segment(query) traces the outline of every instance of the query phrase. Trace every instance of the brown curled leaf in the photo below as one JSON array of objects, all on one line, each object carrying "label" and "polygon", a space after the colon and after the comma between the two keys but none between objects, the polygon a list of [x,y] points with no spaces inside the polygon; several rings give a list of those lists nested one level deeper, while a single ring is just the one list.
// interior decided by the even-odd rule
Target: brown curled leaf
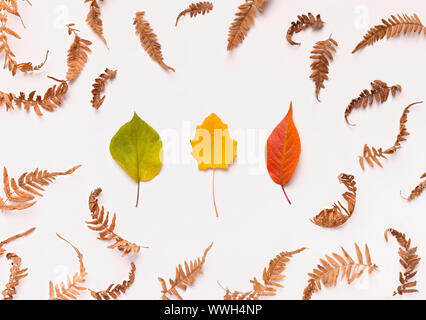
[{"label": "brown curled leaf", "polygon": [[316,17],[311,13],[300,15],[298,16],[298,20],[292,22],[290,28],[288,29],[286,37],[289,44],[294,46],[295,45],[300,45],[300,43],[294,42],[292,39],[294,34],[299,33],[309,28],[310,27],[314,30],[318,30],[322,28],[324,25],[324,20],[323,22],[319,13]]},{"label": "brown curled leaf", "polygon": [[[417,199],[423,193],[426,188],[426,180],[423,181],[413,189],[409,197],[407,198],[403,197],[405,200],[410,201]],[[426,173],[419,178],[421,179],[425,179],[426,177]]]},{"label": "brown curled leaf", "polygon": [[106,97],[106,96],[101,97],[101,94],[105,89],[106,82],[115,78],[117,73],[117,70],[114,71],[107,68],[104,73],[99,76],[95,81],[95,83],[91,86],[93,86],[92,95],[93,97],[91,103],[93,107],[94,108],[98,110],[102,105],[103,104]]},{"label": "brown curled leaf", "polygon": [[190,14],[191,18],[195,17],[200,14],[204,15],[208,13],[212,10],[213,10],[213,3],[205,1],[201,1],[203,2],[194,3],[196,4],[193,3],[185,10],[180,13],[177,18],[176,23],[176,27],[181,17],[185,16],[186,14]]},{"label": "brown curled leaf", "polygon": [[315,217],[310,221],[317,225],[326,228],[335,228],[341,226],[347,222],[352,215],[355,209],[357,192],[356,183],[353,175],[341,174],[338,179],[340,183],[345,185],[349,192],[344,193],[343,196],[347,203],[347,209],[342,203],[334,204],[333,209],[325,209],[322,211]]},{"label": "brown curled leaf", "polygon": [[73,24],[67,25],[69,35],[74,35],[74,39],[72,44],[68,51],[68,56],[67,61],[68,69],[66,77],[67,81],[73,81],[79,76],[82,71],[88,60],[88,53],[92,52],[89,47],[92,43],[91,41],[80,38],[78,34],[79,30],[75,29]]},{"label": "brown curled leaf", "polygon": [[16,240],[27,236],[36,230],[36,228],[32,228],[24,232],[10,237],[0,242],[0,256],[4,254],[6,251],[3,247],[8,244]]},{"label": "brown curled leaf", "polygon": [[7,259],[12,261],[12,266],[10,272],[9,280],[4,291],[2,292],[3,300],[13,300],[13,297],[17,292],[16,288],[19,286],[20,280],[28,276],[28,268],[21,269],[21,258],[16,254],[12,253],[8,253],[6,256]]},{"label": "brown curled leaf", "polygon": [[[85,3],[90,3],[90,8],[86,21],[92,30],[96,33],[106,46],[108,46],[103,31],[103,22],[101,18],[100,19],[101,13],[100,8],[98,3],[97,0],[85,0]],[[105,0],[99,0],[103,2]]]}]

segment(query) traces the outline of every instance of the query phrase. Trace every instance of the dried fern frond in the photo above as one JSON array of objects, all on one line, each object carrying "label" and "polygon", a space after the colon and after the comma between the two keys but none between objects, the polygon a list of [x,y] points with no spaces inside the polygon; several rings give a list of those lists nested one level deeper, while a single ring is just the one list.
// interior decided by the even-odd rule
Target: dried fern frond
[{"label": "dried fern frond", "polygon": [[385,150],[381,148],[377,149],[373,147],[374,148],[370,148],[367,144],[364,148],[363,156],[359,157],[360,166],[364,171],[366,162],[370,167],[374,168],[375,164],[382,168],[383,167],[379,159],[387,159],[386,155],[390,155],[396,153],[401,147],[401,143],[407,140],[407,138],[410,134],[407,129],[406,125],[409,113],[412,107],[419,104],[424,102],[417,102],[411,104],[405,108],[402,116],[400,120],[400,131],[397,137],[395,144],[391,147]]},{"label": "dried fern frond", "polygon": [[275,296],[277,293],[277,288],[283,288],[283,286],[277,282],[285,278],[284,272],[287,264],[293,256],[302,252],[308,248],[302,248],[297,250],[289,252],[283,252],[278,255],[270,261],[268,268],[265,268],[263,272],[263,283],[259,282],[256,278],[250,281],[253,287],[251,291],[247,292],[231,291],[229,289],[225,289],[226,293],[223,300],[259,300],[259,298],[267,296]]},{"label": "dried fern frond", "polygon": [[166,64],[165,64],[162,52],[161,46],[158,41],[158,39],[156,35],[151,27],[149,23],[145,18],[145,12],[137,12],[134,21],[134,25],[136,29],[136,33],[139,37],[141,43],[148,55],[162,67],[167,70],[171,70],[171,71],[175,72],[175,70]]},{"label": "dried fern frond", "polygon": [[9,280],[4,291],[2,292],[3,300],[13,300],[13,296],[17,293],[16,289],[19,285],[20,280],[28,276],[28,268],[21,269],[21,258],[16,254],[12,253],[8,253],[6,256],[7,259],[12,261],[12,266],[10,272]]},{"label": "dried fern frond", "polygon": [[115,233],[116,221],[116,215],[115,213],[112,219],[109,223],[110,213],[103,208],[99,208],[98,198],[102,191],[103,190],[99,188],[92,192],[89,198],[89,207],[92,214],[92,221],[86,222],[89,228],[94,231],[99,232],[99,240],[106,241],[114,241],[114,243],[107,247],[110,249],[116,249],[123,253],[122,257],[124,257],[131,253],[139,253],[141,248],[148,248],[146,247],[142,247],[126,240],[119,236]]},{"label": "dried fern frond", "polygon": [[[101,13],[100,8],[98,3],[97,0],[85,0],[85,3],[90,3],[90,9],[87,17],[86,20],[87,23],[90,27],[100,38],[106,46],[108,46],[103,31],[103,22],[101,18],[100,19]],[[99,0],[103,2],[105,0]]]},{"label": "dried fern frond", "polygon": [[3,179],[5,198],[0,197],[0,211],[11,211],[24,210],[33,206],[38,201],[34,200],[36,196],[43,197],[41,192],[45,191],[43,187],[47,186],[54,182],[58,176],[63,176],[70,175],[82,166],[77,166],[65,172],[49,172],[45,170],[39,170],[38,168],[32,172],[26,172],[21,175],[17,181],[13,178],[9,179],[8,171],[4,166]]},{"label": "dried fern frond", "polygon": [[[426,188],[426,180],[425,180],[422,182],[413,189],[409,197],[408,198],[402,197],[406,200],[409,201],[411,201],[418,198],[423,192]],[[426,177],[426,173],[419,178],[421,179],[425,179]]]},{"label": "dried fern frond", "polygon": [[212,10],[213,10],[213,3],[205,1],[201,1],[203,2],[193,3],[189,6],[189,8],[183,11],[178,15],[175,26],[177,26],[180,19],[182,17],[189,13],[191,18],[195,17],[200,14],[204,15],[208,13]]},{"label": "dried fern frond", "polygon": [[67,275],[67,284],[63,283],[58,284],[54,285],[52,281],[49,284],[49,300],[64,300],[77,299],[77,296],[81,294],[81,292],[87,289],[81,285],[85,282],[85,278],[88,274],[86,271],[83,261],[83,256],[79,250],[71,243],[58,234],[57,235],[59,238],[69,244],[74,249],[77,254],[78,259],[80,267],[79,272],[75,273],[72,279]]},{"label": "dried fern frond", "polygon": [[48,77],[51,79],[59,83],[59,85],[56,84],[48,89],[43,96],[36,94],[36,91],[32,91],[31,93],[27,95],[22,92],[18,95],[11,93],[5,93],[0,91],[0,106],[5,104],[7,111],[14,110],[14,106],[21,108],[27,111],[32,108],[38,116],[43,116],[42,110],[50,112],[54,111],[61,106],[63,99],[67,93],[69,88],[67,81],[57,79],[52,77]]},{"label": "dried fern frond", "polygon": [[415,270],[421,259],[417,254],[417,247],[411,247],[411,239],[406,240],[406,235],[394,229],[388,229],[385,233],[386,242],[388,242],[388,233],[395,237],[401,247],[399,251],[400,261],[401,266],[404,268],[404,273],[400,273],[399,279],[400,285],[394,293],[394,296],[398,294],[401,295],[408,293],[414,293],[419,291],[415,289],[417,282],[412,280],[418,272]]},{"label": "dried fern frond", "polygon": [[79,30],[73,28],[75,24],[70,24],[66,27],[68,27],[68,35],[74,35],[74,39],[72,44],[68,51],[68,56],[67,61],[68,69],[66,77],[67,81],[73,81],[79,76],[88,60],[88,53],[92,52],[89,47],[92,43],[91,41],[80,38],[78,34]]},{"label": "dried fern frond", "polygon": [[363,108],[367,108],[367,106],[372,106],[374,101],[378,103],[382,104],[388,100],[390,93],[394,98],[397,93],[402,91],[401,85],[396,85],[389,87],[384,81],[376,80],[371,83],[371,90],[364,90],[358,98],[352,100],[345,111],[345,119],[348,125],[355,126],[349,122],[348,118],[352,111],[356,109]]},{"label": "dried fern frond", "polygon": [[398,14],[397,16],[393,15],[388,20],[382,19],[382,24],[374,27],[370,29],[364,37],[362,41],[356,46],[352,53],[355,53],[359,50],[367,46],[371,46],[378,41],[383,39],[386,37],[387,39],[392,38],[398,36],[402,33],[404,35],[411,33],[426,34],[426,29],[416,14],[413,14],[411,17],[405,14],[401,15]]},{"label": "dried fern frond", "polygon": [[248,32],[253,25],[258,12],[263,13],[265,5],[266,0],[245,0],[245,3],[239,6],[238,10],[240,10],[236,13],[236,17],[229,29],[227,50],[230,51],[236,47],[243,42]]},{"label": "dried fern frond", "polygon": [[330,37],[328,40],[322,41],[317,42],[313,49],[310,57],[313,61],[311,65],[312,73],[310,77],[314,82],[316,87],[316,97],[319,102],[319,94],[321,89],[325,88],[324,83],[327,80],[329,80],[328,73],[329,75],[329,69],[330,61],[333,61],[333,53],[336,53],[336,48],[338,47],[338,43]]},{"label": "dried fern frond", "polygon": [[116,285],[112,284],[104,291],[96,292],[90,289],[92,297],[97,300],[107,300],[116,299],[123,294],[125,294],[130,287],[134,282],[135,280],[135,276],[136,268],[134,263],[132,261],[131,266],[131,271],[130,271],[128,280],[123,281],[122,285],[121,283]]},{"label": "dried fern frond", "polygon": [[32,228],[22,233],[12,236],[7,239],[0,242],[0,256],[5,253],[5,249],[3,247],[8,244],[16,240],[27,236],[36,230],[36,228]]},{"label": "dried fern frond", "polygon": [[182,296],[179,294],[178,289],[185,291],[188,287],[192,287],[198,275],[203,273],[202,269],[205,264],[207,255],[213,246],[213,242],[211,244],[204,252],[202,257],[192,261],[184,263],[185,269],[180,264],[176,269],[176,274],[175,279],[169,279],[170,287],[171,288],[167,288],[167,284],[165,280],[159,277],[158,279],[161,284],[162,288],[162,300],[170,300],[170,298],[174,296],[180,300],[183,300]]},{"label": "dried fern frond", "polygon": [[103,104],[106,97],[106,96],[101,97],[101,94],[105,89],[106,82],[115,78],[117,73],[117,70],[114,71],[107,68],[106,67],[105,73],[101,74],[95,81],[95,83],[91,86],[93,86],[92,95],[93,97],[91,103],[93,107],[94,108],[98,110],[102,105]]},{"label": "dried fern frond", "polygon": [[376,265],[372,263],[368,245],[365,246],[365,261],[359,246],[355,243],[358,262],[354,261],[344,248],[341,248],[344,256],[334,253],[330,254],[333,256],[325,255],[326,259],[320,259],[320,263],[314,271],[308,274],[309,277],[308,284],[304,291],[303,300],[310,300],[313,294],[322,290],[322,285],[327,288],[336,286],[340,275],[342,280],[346,279],[349,285],[366,271],[370,274],[378,269]]},{"label": "dried fern frond", "polygon": [[309,28],[310,27],[314,30],[318,30],[322,28],[324,25],[324,20],[323,22],[319,13],[316,17],[311,13],[300,15],[298,16],[298,20],[292,22],[290,27],[287,32],[287,37],[286,35],[287,40],[290,45],[300,45],[300,43],[294,42],[292,38],[294,34],[299,33]]},{"label": "dried fern frond", "polygon": [[356,183],[353,175],[341,174],[338,178],[340,183],[345,185],[348,191],[341,196],[347,201],[347,209],[339,200],[338,204],[334,204],[333,209],[326,209],[322,211],[315,217],[310,221],[317,225],[326,228],[335,228],[340,226],[346,223],[352,215],[355,209],[357,192]]}]

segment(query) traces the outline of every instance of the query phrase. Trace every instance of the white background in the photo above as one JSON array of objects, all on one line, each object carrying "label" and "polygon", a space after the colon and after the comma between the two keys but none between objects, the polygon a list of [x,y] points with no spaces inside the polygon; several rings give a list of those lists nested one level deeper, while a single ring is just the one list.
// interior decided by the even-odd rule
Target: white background
[{"label": "white background", "polygon": [[[20,11],[28,29],[23,29],[18,19],[10,18],[10,25],[23,39],[10,41],[19,62],[31,61],[38,65],[48,48],[51,56],[41,72],[13,77],[5,70],[0,73],[1,91],[13,92],[38,90],[42,92],[53,83],[45,76],[65,77],[66,54],[72,40],[63,25],[74,22],[84,38],[93,40],[93,52],[83,73],[72,85],[62,108],[41,118],[18,109],[9,113],[0,108],[1,166],[7,166],[11,177],[39,167],[53,171],[66,170],[79,163],[84,166],[72,176],[59,178],[33,208],[21,212],[0,215],[0,239],[36,226],[38,231],[29,237],[10,244],[7,249],[20,255],[30,274],[18,288],[17,299],[44,299],[48,297],[48,282],[79,270],[73,249],[55,236],[56,231],[70,240],[82,251],[89,274],[86,282],[91,289],[100,290],[127,277],[130,261],[135,261],[138,269],[135,283],[124,299],[158,299],[161,295],[157,277],[172,277],[178,264],[201,255],[210,242],[216,241],[205,266],[205,273],[183,297],[190,299],[221,299],[224,293],[217,283],[236,290],[249,290],[251,277],[261,278],[263,269],[277,253],[306,246],[310,249],[295,257],[288,265],[284,286],[275,299],[300,299],[307,280],[307,275],[326,253],[338,252],[340,244],[355,255],[352,243],[369,244],[373,259],[381,270],[348,287],[344,284],[316,295],[315,299],[391,299],[398,282],[399,267],[396,242],[385,243],[383,235],[386,228],[393,227],[408,234],[419,247],[419,256],[426,257],[424,232],[426,196],[409,204],[400,197],[401,189],[406,194],[418,183],[420,175],[426,171],[425,132],[426,104],[414,107],[407,123],[412,135],[397,154],[384,161],[384,168],[360,170],[357,159],[365,145],[388,147],[395,142],[403,107],[426,98],[424,80],[426,40],[423,35],[383,41],[352,56],[352,51],[368,28],[393,13],[416,13],[426,22],[426,8],[423,1],[353,1],[321,0],[289,1],[271,0],[242,45],[231,53],[226,51],[228,29],[241,0],[216,0],[213,13],[193,19],[183,17],[178,28],[173,27],[177,14],[191,3],[185,0],[106,1],[101,6],[105,35],[110,47],[109,52],[85,23],[89,5],[73,0],[34,0],[32,8],[20,2]],[[109,140],[123,124],[131,119],[134,111],[161,133],[166,149],[164,169],[155,180],[142,185],[141,206],[135,210],[136,185],[114,162],[109,153]],[[211,195],[211,172],[199,172],[190,154],[190,139],[196,126],[213,111],[226,122],[239,142],[239,160],[229,171],[217,173],[217,198],[221,219],[215,219]],[[287,191],[294,204],[289,207],[279,187],[272,182],[265,170],[264,143],[267,136],[286,114],[291,100],[294,104],[294,116],[303,144],[301,161]],[[102,204],[119,215],[117,232],[128,240],[151,247],[138,257],[121,258],[119,253],[108,249],[83,223],[90,218],[87,202],[91,189],[103,187]],[[335,230],[323,230],[308,220],[339,199],[344,190],[336,178],[340,172],[355,174],[359,192],[355,214],[345,226]],[[310,51],[315,41],[327,39],[331,33],[339,43],[338,52],[330,70],[330,78],[321,94],[322,104],[316,101],[310,75]],[[375,79],[403,86],[403,93],[386,103],[365,111],[355,111],[350,119],[359,125],[351,129],[344,121],[344,111],[349,102]],[[132,25],[135,12],[143,10],[159,38],[166,62],[176,69],[176,73],[165,72],[143,52]],[[309,12],[320,13],[327,24],[319,33],[308,30],[294,36],[303,46],[291,48],[284,39],[287,28],[297,15]],[[108,84],[106,102],[98,112],[91,107],[91,83],[106,67],[119,69],[117,79]],[[425,298],[426,268],[421,262],[417,278],[419,293],[408,298]],[[0,284],[7,283],[9,264],[3,256],[0,261]]]}]

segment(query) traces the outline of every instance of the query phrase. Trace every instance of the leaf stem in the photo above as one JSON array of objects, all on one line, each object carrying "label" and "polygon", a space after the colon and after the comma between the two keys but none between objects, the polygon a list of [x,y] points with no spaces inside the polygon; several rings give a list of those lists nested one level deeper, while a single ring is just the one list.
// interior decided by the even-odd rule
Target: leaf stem
[{"label": "leaf stem", "polygon": [[215,209],[217,219],[218,217],[219,219],[219,216],[216,202],[215,189],[215,176],[216,168],[213,168],[212,190],[213,194],[213,201]]},{"label": "leaf stem", "polygon": [[286,198],[290,205],[292,205],[291,201],[290,201],[289,197],[288,197],[286,192],[284,186],[282,186],[282,189]]},{"label": "leaf stem", "polygon": [[140,192],[140,181],[138,184],[137,193],[136,208],[137,208],[139,204]]}]

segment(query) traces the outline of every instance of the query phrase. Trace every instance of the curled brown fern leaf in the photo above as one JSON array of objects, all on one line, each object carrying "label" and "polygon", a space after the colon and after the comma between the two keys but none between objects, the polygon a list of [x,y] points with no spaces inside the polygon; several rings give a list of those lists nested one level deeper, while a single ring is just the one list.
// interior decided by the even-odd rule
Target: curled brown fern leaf
[{"label": "curled brown fern leaf", "polygon": [[327,80],[329,80],[328,73],[329,75],[329,69],[330,61],[333,61],[333,53],[336,53],[336,48],[338,47],[338,43],[330,36],[329,40],[321,41],[317,42],[312,51],[310,57],[313,61],[311,65],[312,73],[310,77],[314,82],[316,87],[316,97],[319,102],[319,94],[321,89],[325,88],[324,83]]},{"label": "curled brown fern leaf", "polygon": [[167,70],[174,71],[176,70],[165,64],[162,52],[161,46],[158,41],[158,39],[156,35],[151,27],[149,23],[145,18],[145,12],[137,12],[134,21],[134,25],[136,29],[136,33],[139,37],[141,43],[148,55],[162,67]]},{"label": "curled brown fern leaf", "polygon": [[92,192],[89,198],[89,207],[92,214],[92,221],[86,222],[89,228],[94,231],[99,232],[99,240],[106,241],[114,241],[114,243],[107,247],[110,249],[116,249],[123,253],[122,257],[124,257],[131,253],[139,253],[141,248],[148,248],[146,247],[142,247],[126,240],[119,236],[115,233],[116,221],[116,215],[115,213],[110,223],[110,213],[103,208],[105,207],[99,208],[98,198],[102,191],[103,190],[99,188]]},{"label": "curled brown fern leaf", "polygon": [[37,201],[35,200],[36,196],[43,197],[41,192],[45,191],[43,187],[47,186],[54,182],[58,176],[63,176],[70,175],[82,166],[77,166],[65,172],[49,172],[45,170],[41,170],[37,169],[32,172],[26,172],[21,175],[17,181],[13,178],[9,179],[8,171],[4,167],[3,174],[3,180],[5,197],[4,199],[0,197],[0,210],[5,211],[11,211],[24,210],[33,206]]},{"label": "curled brown fern leaf", "polygon": [[88,274],[86,271],[83,261],[83,256],[79,250],[71,243],[58,234],[57,235],[59,238],[67,243],[74,249],[77,254],[78,259],[80,267],[78,273],[77,271],[71,279],[68,275],[67,278],[67,284],[63,283],[58,284],[54,285],[52,281],[49,284],[49,300],[64,300],[77,299],[77,296],[87,289],[81,285],[86,281],[85,278]]},{"label": "curled brown fern leaf", "polygon": [[346,223],[352,215],[355,209],[357,192],[356,183],[353,175],[341,174],[338,178],[340,183],[345,185],[349,192],[344,193],[343,196],[347,203],[347,209],[339,200],[338,204],[334,204],[333,209],[326,209],[321,212],[315,217],[311,221],[315,224],[322,227],[327,228],[335,228],[340,226]]},{"label": "curled brown fern leaf", "polygon": [[21,269],[21,258],[16,254],[12,253],[8,253],[6,256],[7,259],[12,261],[12,266],[10,272],[9,280],[4,291],[2,292],[3,300],[13,300],[13,296],[17,293],[16,288],[19,286],[20,280],[28,276],[28,268]]},{"label": "curled brown fern leaf", "polygon": [[419,290],[415,289],[417,282],[412,280],[418,272],[415,270],[421,259],[417,254],[417,247],[411,247],[411,239],[406,240],[406,235],[394,229],[388,229],[385,233],[386,242],[388,242],[388,233],[395,237],[401,247],[399,251],[400,261],[401,266],[404,268],[404,273],[400,273],[399,279],[400,281],[400,285],[394,293],[394,296],[398,294],[401,295],[408,293],[415,293]]},{"label": "curled brown fern leaf", "polygon": [[375,164],[382,168],[383,167],[380,161],[380,158],[387,159],[386,155],[390,155],[396,153],[401,147],[401,143],[407,140],[407,138],[410,134],[407,129],[406,125],[409,113],[412,107],[419,104],[424,102],[417,102],[411,104],[405,108],[402,116],[400,120],[400,131],[397,137],[395,144],[391,147],[385,150],[381,148],[371,148],[366,144],[364,148],[363,156],[359,157],[360,166],[364,171],[366,162],[370,167],[374,168]]},{"label": "curled brown fern leaf", "polygon": [[101,97],[101,94],[105,89],[106,82],[115,78],[117,73],[117,70],[114,71],[107,68],[104,73],[99,76],[95,81],[93,85],[92,95],[93,97],[91,102],[93,107],[94,108],[98,110],[102,105],[103,104],[106,97],[106,96]]},{"label": "curled brown fern leaf", "polygon": [[352,111],[361,107],[365,109],[368,106],[372,107],[374,100],[378,103],[382,104],[388,100],[390,93],[394,98],[397,93],[402,91],[401,85],[396,85],[389,87],[384,81],[376,80],[371,83],[371,90],[364,90],[358,98],[352,100],[345,111],[345,119],[348,125],[355,126],[349,122],[348,118]]},{"label": "curled brown fern leaf", "polygon": [[59,83],[59,85],[56,84],[48,89],[43,96],[36,94],[36,91],[32,91],[31,93],[27,95],[22,92],[18,95],[11,93],[5,93],[0,91],[0,106],[5,104],[7,111],[14,110],[15,106],[23,109],[28,111],[32,108],[38,116],[43,116],[42,110],[50,112],[54,111],[61,106],[63,100],[68,91],[69,87],[67,82],[63,80],[59,80],[50,76],[49,78]]},{"label": "curled brown fern leaf", "polygon": [[212,10],[213,10],[213,3],[205,1],[201,1],[203,2],[194,3],[189,6],[189,8],[183,11],[178,15],[175,26],[177,26],[179,21],[181,17],[186,16],[184,15],[189,14],[191,18],[195,17],[200,14],[204,15],[208,13]]},{"label": "curled brown fern leaf", "polygon": [[112,284],[104,291],[96,292],[90,289],[92,297],[97,300],[107,300],[116,299],[123,294],[125,294],[130,287],[134,282],[135,280],[135,276],[136,268],[134,263],[132,261],[131,266],[131,271],[130,271],[128,280],[123,281],[122,285],[121,283],[116,285]]},{"label": "curled brown fern leaf", "polygon": [[259,300],[259,298],[267,296],[275,296],[277,293],[277,288],[283,288],[283,286],[277,282],[285,278],[284,272],[287,264],[293,256],[302,252],[308,248],[302,248],[297,250],[289,252],[283,252],[278,255],[273,259],[270,262],[268,267],[264,269],[263,274],[263,283],[259,282],[256,278],[250,281],[253,287],[251,291],[247,292],[231,291],[229,289],[225,289],[226,293],[223,300]]},{"label": "curled brown fern leaf", "polygon": [[74,39],[72,44],[68,51],[68,56],[67,61],[68,69],[66,77],[67,81],[73,81],[79,76],[88,60],[88,53],[92,52],[89,47],[92,43],[91,41],[80,38],[78,34],[79,30],[75,29],[73,24],[68,24],[68,35],[74,35]]},{"label": "curled brown fern leaf", "polygon": [[253,25],[258,12],[263,13],[265,5],[266,0],[245,0],[245,3],[238,7],[239,11],[236,13],[236,17],[232,24],[229,30],[227,51],[231,51],[236,47],[243,42],[248,32]]},{"label": "curled brown fern leaf", "polygon": [[292,22],[290,27],[287,32],[287,37],[286,35],[287,40],[290,45],[300,45],[300,43],[294,42],[292,38],[294,34],[299,33],[309,28],[310,27],[314,30],[318,30],[322,28],[324,25],[324,20],[323,22],[319,13],[316,17],[311,13],[300,15],[298,16],[298,20]]},{"label": "curled brown fern leaf", "polygon": [[8,238],[7,239],[0,242],[0,256],[4,254],[6,251],[3,247],[11,242],[15,241],[16,240],[27,236],[36,230],[36,228],[32,228],[24,232],[13,236]]},{"label": "curled brown fern leaf", "polygon": [[341,280],[346,279],[349,285],[355,280],[361,277],[361,276],[366,270],[370,274],[378,269],[376,265],[372,263],[368,245],[365,246],[365,261],[359,246],[355,243],[358,262],[354,261],[344,248],[341,248],[344,257],[336,253],[332,253],[331,256],[325,255],[326,259],[320,259],[320,263],[317,268],[313,270],[313,272],[308,274],[309,278],[308,285],[305,289],[303,295],[303,300],[310,300],[314,294],[322,290],[322,285],[327,288],[336,286],[340,274],[341,276]]},{"label": "curled brown fern leaf", "polygon": [[[103,31],[103,22],[101,18],[100,19],[101,13],[100,8],[98,3],[97,0],[85,0],[85,3],[90,3],[90,8],[86,21],[92,30],[96,33],[106,46],[108,46]],[[105,0],[99,0],[103,2]]]},{"label": "curled brown fern leaf", "polygon": [[387,39],[392,38],[398,36],[402,33],[404,35],[411,33],[426,34],[426,29],[416,14],[413,14],[411,17],[405,14],[401,15],[398,14],[397,16],[393,15],[388,20],[382,19],[382,24],[376,26],[370,29],[364,37],[364,38],[355,48],[352,53],[355,53],[361,49],[367,46],[371,46],[378,41],[383,39],[386,37]]},{"label": "curled brown fern leaf", "polygon": [[[413,189],[409,197],[407,198],[403,197],[405,200],[410,201],[411,201],[418,198],[423,193],[426,188],[426,180],[423,181]],[[426,173],[419,178],[422,179],[426,179]]]},{"label": "curled brown fern leaf", "polygon": [[179,294],[178,289],[185,291],[188,287],[192,287],[198,275],[203,273],[203,268],[205,264],[207,256],[213,245],[213,242],[204,252],[203,256],[193,261],[183,263],[185,264],[185,270],[180,264],[176,269],[176,274],[175,279],[169,279],[170,287],[169,289],[165,280],[159,277],[158,279],[161,284],[162,288],[162,300],[170,300],[170,298],[174,296],[180,300],[183,300],[182,296]]}]

